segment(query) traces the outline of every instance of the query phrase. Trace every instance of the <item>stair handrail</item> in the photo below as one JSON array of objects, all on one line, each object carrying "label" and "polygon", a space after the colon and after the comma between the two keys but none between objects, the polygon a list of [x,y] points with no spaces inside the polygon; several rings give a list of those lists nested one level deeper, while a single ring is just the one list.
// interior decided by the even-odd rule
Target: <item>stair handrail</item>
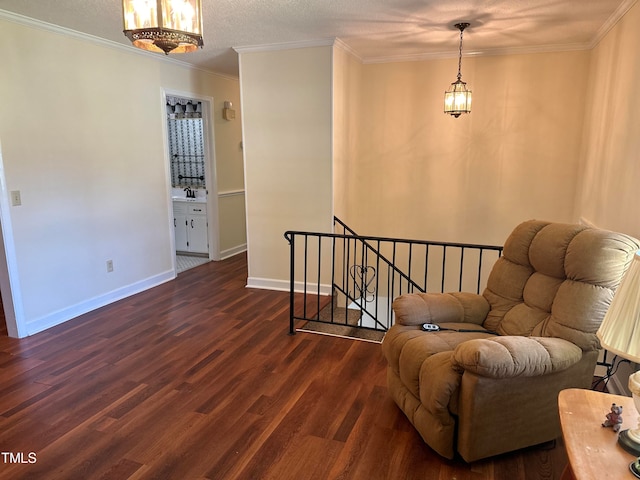
[{"label": "stair handrail", "polygon": [[[424,289],[392,261],[385,257],[372,243],[377,243],[379,247],[384,242],[390,242],[393,246],[395,255],[397,244],[409,244],[409,260],[411,256],[411,252],[414,245],[425,245],[428,254],[429,246],[442,247],[443,251],[443,268],[445,264],[447,248],[457,248],[461,250],[460,257],[460,285],[462,281],[462,267],[464,263],[464,257],[465,249],[475,249],[481,251],[479,259],[478,272],[482,267],[482,252],[486,250],[498,252],[498,257],[502,255],[503,246],[466,243],[403,239],[379,236],[366,236],[358,235],[341,220],[336,218],[337,222],[345,227],[349,234],[315,232],[292,230],[287,231],[283,234],[290,246],[290,334],[294,334],[294,327],[295,255],[294,239],[297,235],[305,237],[305,246],[308,237],[313,237],[333,239],[333,245],[335,245],[335,239],[355,240],[366,246],[368,251],[374,252],[377,258],[395,273],[401,281],[407,281],[407,288],[411,287],[421,292],[426,291],[426,283]],[[386,330],[385,326],[377,319],[377,306],[376,313],[370,312],[366,307],[366,302],[361,301],[359,305],[361,311],[368,314],[377,324]],[[333,271],[332,274],[332,288],[336,288],[351,301],[359,301],[343,288],[336,285]],[[307,296],[307,282],[304,281],[304,295]],[[332,254],[332,264],[335,258],[335,246]],[[442,282],[444,288],[445,277],[443,269]],[[318,277],[318,294],[320,286],[320,281]],[[478,289],[480,284],[480,276],[478,276]]]},{"label": "stair handrail", "polygon": [[[396,266],[395,263],[387,259],[380,251],[365,240],[361,240],[364,245],[381,259],[392,269],[402,277],[414,288],[423,293],[427,291],[409,277],[410,276]],[[336,216],[334,216],[334,224],[336,222],[352,235],[349,236],[356,239],[362,239],[363,237],[359,235],[345,223]],[[404,243],[416,243],[412,240],[408,240]],[[388,241],[389,239],[385,240],[378,240],[381,241]],[[400,240],[394,239],[396,241]]]}]

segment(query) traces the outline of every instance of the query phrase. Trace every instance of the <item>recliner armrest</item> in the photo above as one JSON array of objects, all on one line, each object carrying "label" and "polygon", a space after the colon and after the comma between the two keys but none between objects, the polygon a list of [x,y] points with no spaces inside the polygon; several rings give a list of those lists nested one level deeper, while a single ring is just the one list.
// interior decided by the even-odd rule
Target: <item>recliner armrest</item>
[{"label": "recliner armrest", "polygon": [[481,295],[465,292],[455,292],[451,293],[418,293],[401,295],[394,300],[392,305],[395,315],[396,323],[404,325],[421,325],[425,323],[472,323],[480,326],[484,321],[489,311],[490,306],[486,299]]},{"label": "recliner armrest", "polygon": [[576,363],[583,357],[581,347],[560,338],[511,336],[502,336],[493,338],[469,340],[458,345],[454,351],[452,362],[453,368],[472,372],[485,377],[497,378],[524,377],[538,376],[564,370]]}]

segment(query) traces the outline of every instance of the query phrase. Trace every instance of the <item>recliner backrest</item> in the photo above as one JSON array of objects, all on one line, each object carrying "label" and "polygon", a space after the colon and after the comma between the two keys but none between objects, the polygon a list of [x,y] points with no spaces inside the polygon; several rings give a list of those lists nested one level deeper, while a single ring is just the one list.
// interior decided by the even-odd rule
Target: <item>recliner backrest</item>
[{"label": "recliner backrest", "polygon": [[584,350],[594,350],[600,347],[595,334],[611,302],[614,293],[640,244],[637,240],[626,235],[581,225],[557,223],[531,220],[517,226],[504,244],[503,254],[493,267],[483,295],[492,307],[484,323],[485,328],[495,331],[502,335],[529,335],[561,338],[573,342]]}]

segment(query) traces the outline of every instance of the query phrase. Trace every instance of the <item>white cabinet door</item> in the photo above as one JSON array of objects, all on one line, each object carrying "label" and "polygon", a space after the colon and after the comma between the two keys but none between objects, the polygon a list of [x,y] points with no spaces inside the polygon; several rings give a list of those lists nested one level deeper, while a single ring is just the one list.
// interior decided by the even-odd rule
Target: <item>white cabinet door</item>
[{"label": "white cabinet door", "polygon": [[174,218],[175,240],[175,247],[177,251],[187,251],[188,247],[187,227],[188,223],[187,218],[187,207],[180,203],[174,203]]},{"label": "white cabinet door", "polygon": [[189,251],[196,253],[208,253],[208,242],[207,223],[207,219],[205,215],[190,215],[188,219],[189,225],[188,224]]}]

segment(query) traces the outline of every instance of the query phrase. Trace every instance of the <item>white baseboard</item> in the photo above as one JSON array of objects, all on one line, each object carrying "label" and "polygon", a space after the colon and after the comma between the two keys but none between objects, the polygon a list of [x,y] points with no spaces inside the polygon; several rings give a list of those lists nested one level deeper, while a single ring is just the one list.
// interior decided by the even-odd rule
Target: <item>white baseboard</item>
[{"label": "white baseboard", "polygon": [[79,303],[31,321],[26,323],[26,335],[30,336],[60,324],[84,314],[156,286],[171,280],[175,279],[175,272],[170,270],[135,283],[115,290]]},{"label": "white baseboard", "polygon": [[[268,279],[253,277],[248,277],[246,288],[253,288],[280,291],[290,291],[290,282],[287,280],[282,280]],[[332,291],[331,285],[321,284],[319,294],[322,295],[331,295]],[[318,294],[318,288],[317,284],[313,284],[307,283],[306,293],[311,294]],[[294,282],[294,291],[297,293],[304,293],[304,283],[300,282]]]},{"label": "white baseboard", "polygon": [[220,252],[220,260],[224,260],[232,257],[236,255],[244,252],[247,251],[247,247],[246,243],[241,245],[240,245]]}]

